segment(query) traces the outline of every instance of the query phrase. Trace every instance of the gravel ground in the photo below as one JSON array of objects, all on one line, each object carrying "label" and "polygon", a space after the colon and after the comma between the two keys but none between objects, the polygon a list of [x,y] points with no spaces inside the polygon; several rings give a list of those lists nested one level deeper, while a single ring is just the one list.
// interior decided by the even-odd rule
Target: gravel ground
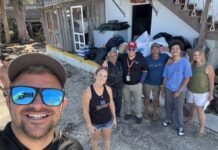
[{"label": "gravel ground", "polygon": [[[178,137],[176,133],[175,128],[173,125],[171,127],[167,128],[162,127],[161,120],[154,122],[150,120],[143,120],[143,123],[139,125],[135,124],[134,118],[130,119],[132,120],[125,121],[122,116],[119,120],[118,126],[113,132],[111,139],[112,150],[169,150],[175,150],[173,149],[182,150],[211,150],[218,149],[218,133],[213,132],[208,130],[208,134],[204,137],[198,138],[193,137],[193,132],[197,130],[197,125],[192,125],[185,128],[186,134],[184,137]],[[90,149],[91,145],[91,140],[87,131],[86,125],[84,119],[83,119],[81,102],[83,90],[93,82],[93,76],[89,73],[66,64],[67,69],[70,71],[71,76],[67,81],[66,87],[67,95],[70,101],[68,106],[64,114],[63,119],[59,126],[61,128],[66,132],[77,138],[81,142],[85,149]],[[100,144],[100,149],[103,149],[103,141],[101,137]],[[165,114],[162,107],[160,110],[161,117]]]},{"label": "gravel ground", "polygon": [[[113,133],[111,137],[111,149],[114,150],[179,150],[213,150],[218,149],[218,133],[208,130],[207,135],[203,137],[199,138],[193,137],[193,132],[199,127],[195,124],[185,128],[185,133],[186,133],[184,137],[177,137],[174,125],[167,128],[162,127],[161,120],[154,122],[150,120],[143,120],[142,124],[139,125],[135,124],[134,118],[127,121],[124,120],[122,115],[120,120],[119,118],[118,128],[113,129]],[[67,96],[69,99],[69,103],[63,115],[62,121],[60,123],[58,127],[65,132],[66,132],[76,138],[81,142],[85,149],[85,150],[89,150],[91,146],[91,140],[87,130],[85,122],[83,118],[81,101],[82,97],[83,90],[93,82],[93,75],[80,69],[71,66],[65,63],[65,65],[68,71],[68,77],[65,88],[66,90]],[[6,123],[10,120],[7,109],[5,105],[4,99],[0,94],[0,129],[2,129]],[[100,144],[100,150],[103,149],[103,141],[101,137]],[[164,114],[163,108],[160,108],[160,113],[162,117]]]}]

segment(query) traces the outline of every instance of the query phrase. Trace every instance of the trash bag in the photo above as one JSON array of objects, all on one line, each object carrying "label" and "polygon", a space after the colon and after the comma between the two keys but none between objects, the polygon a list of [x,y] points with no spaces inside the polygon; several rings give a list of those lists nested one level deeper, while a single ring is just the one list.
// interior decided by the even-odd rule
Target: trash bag
[{"label": "trash bag", "polygon": [[171,39],[173,36],[172,35],[165,32],[161,32],[157,34],[153,37],[153,40],[163,37],[164,37],[168,44],[170,43]]},{"label": "trash bag", "polygon": [[91,60],[95,60],[97,53],[97,49],[95,46],[94,48],[90,48],[89,51],[89,53],[83,57],[85,58],[83,59],[88,60],[86,59]]},{"label": "trash bag", "polygon": [[127,29],[130,27],[128,23],[129,22],[113,22],[109,23],[104,23],[99,26],[98,29],[100,32],[107,31],[118,31],[122,30]]},{"label": "trash bag", "polygon": [[146,43],[150,41],[150,36],[146,30],[145,32],[138,37],[135,42],[138,44],[138,43],[142,43],[146,42]]},{"label": "trash bag", "polygon": [[106,49],[108,53],[111,49],[111,48],[115,47],[119,47],[120,45],[121,44],[125,42],[124,38],[121,36],[115,36],[111,38],[110,38],[106,44]]},{"label": "trash bag", "polygon": [[178,40],[182,42],[184,46],[184,51],[188,50],[186,49],[191,49],[192,47],[190,43],[187,39],[182,36],[173,36],[170,41],[170,43],[175,40]]},{"label": "trash bag", "polygon": [[101,65],[105,59],[105,58],[107,55],[107,50],[104,48],[100,48],[98,49],[97,50],[96,57],[94,61],[99,64]]},{"label": "trash bag", "polygon": [[150,48],[149,46],[150,36],[146,30],[145,32],[138,37],[135,42],[137,43],[137,51],[142,53],[144,57],[145,57],[151,54]]}]

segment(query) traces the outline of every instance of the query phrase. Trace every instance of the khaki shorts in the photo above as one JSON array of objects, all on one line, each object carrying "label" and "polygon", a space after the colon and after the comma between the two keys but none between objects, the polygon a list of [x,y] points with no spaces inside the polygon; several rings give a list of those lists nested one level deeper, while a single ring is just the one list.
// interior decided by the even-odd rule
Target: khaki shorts
[{"label": "khaki shorts", "polygon": [[143,93],[145,97],[150,97],[151,90],[152,92],[153,97],[158,99],[159,98],[160,90],[160,85],[155,85],[143,84]]}]

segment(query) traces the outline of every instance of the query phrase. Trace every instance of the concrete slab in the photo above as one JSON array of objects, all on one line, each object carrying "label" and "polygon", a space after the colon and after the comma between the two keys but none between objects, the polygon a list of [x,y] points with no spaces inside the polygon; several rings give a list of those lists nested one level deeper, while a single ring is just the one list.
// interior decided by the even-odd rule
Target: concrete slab
[{"label": "concrete slab", "polygon": [[[218,115],[207,113],[206,114],[206,127],[209,129],[214,131],[218,133]],[[195,121],[198,125],[199,123],[199,122],[196,116]]]}]

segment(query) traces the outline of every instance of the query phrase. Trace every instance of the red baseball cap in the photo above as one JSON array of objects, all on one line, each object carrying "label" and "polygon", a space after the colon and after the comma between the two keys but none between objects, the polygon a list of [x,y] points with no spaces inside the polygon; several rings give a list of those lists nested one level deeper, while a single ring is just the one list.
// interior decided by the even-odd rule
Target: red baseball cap
[{"label": "red baseball cap", "polygon": [[135,42],[129,42],[128,44],[128,48],[136,49],[137,47],[137,43]]}]

